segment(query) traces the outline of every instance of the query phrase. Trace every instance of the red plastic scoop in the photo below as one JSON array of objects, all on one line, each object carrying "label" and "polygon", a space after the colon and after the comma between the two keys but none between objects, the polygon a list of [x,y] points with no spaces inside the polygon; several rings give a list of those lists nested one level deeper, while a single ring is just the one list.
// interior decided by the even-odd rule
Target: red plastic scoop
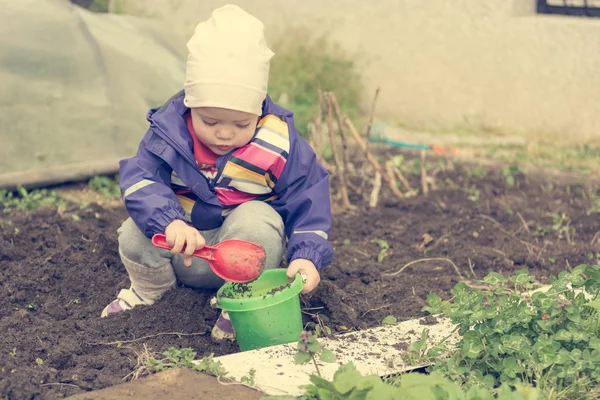
[{"label": "red plastic scoop", "polygon": [[[206,260],[215,274],[226,281],[238,283],[251,281],[257,278],[265,268],[266,254],[264,249],[260,246],[250,242],[239,240],[225,240],[213,246],[205,246],[201,249],[194,251],[193,256]],[[152,239],[152,243],[157,247],[169,250],[173,248],[167,243],[165,234],[155,234]]]}]

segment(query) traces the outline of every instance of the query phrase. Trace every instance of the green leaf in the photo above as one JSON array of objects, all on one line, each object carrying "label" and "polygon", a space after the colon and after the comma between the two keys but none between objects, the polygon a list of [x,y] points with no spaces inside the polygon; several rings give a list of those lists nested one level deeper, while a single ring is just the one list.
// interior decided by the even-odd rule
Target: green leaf
[{"label": "green leaf", "polygon": [[317,341],[312,341],[314,342],[309,342],[307,345],[308,351],[312,353],[317,353],[321,350],[321,346],[320,345]]},{"label": "green leaf", "polygon": [[295,356],[295,364],[305,364],[311,361],[312,358],[310,354],[306,352],[304,352],[298,351]]},{"label": "green leaf", "polygon": [[390,385],[380,384],[373,387],[366,395],[365,400],[426,400],[422,397],[424,396],[414,397],[404,391],[400,388],[396,388]]},{"label": "green leaf", "polygon": [[484,277],[483,281],[488,284],[493,286],[503,284],[506,280],[504,276],[500,274],[495,272],[491,272],[485,277]]},{"label": "green leaf", "polygon": [[479,358],[480,354],[483,349],[483,346],[479,337],[473,332],[469,331],[464,335],[463,340],[463,344],[462,349],[465,357],[470,358]]},{"label": "green leaf", "polygon": [[310,377],[310,381],[319,389],[323,389],[331,392],[335,392],[336,390],[335,385],[331,382],[327,380],[316,375],[311,375]]},{"label": "green leaf", "polygon": [[321,353],[320,355],[320,359],[322,362],[331,363],[336,361],[336,358],[332,352],[328,349],[324,348]]},{"label": "green leaf", "polygon": [[321,334],[321,327],[320,325],[316,325],[315,328],[315,334],[316,336],[320,336]]},{"label": "green leaf", "polygon": [[600,338],[596,337],[592,337],[589,342],[589,347],[596,350],[600,350]]},{"label": "green leaf", "polygon": [[352,363],[341,366],[334,375],[334,380],[333,380],[335,389],[341,394],[345,394],[350,392],[354,388],[356,384],[362,377],[360,373],[356,369]]},{"label": "green leaf", "polygon": [[573,335],[568,331],[564,329],[560,329],[559,331],[555,333],[553,337],[555,340],[562,341],[572,341],[573,337]]},{"label": "green leaf", "polygon": [[600,299],[598,299],[589,302],[585,304],[584,305],[584,306],[593,308],[594,309],[598,311],[600,311]]},{"label": "green leaf", "polygon": [[398,321],[397,320],[394,316],[389,315],[384,318],[382,322],[382,325],[396,325]]}]

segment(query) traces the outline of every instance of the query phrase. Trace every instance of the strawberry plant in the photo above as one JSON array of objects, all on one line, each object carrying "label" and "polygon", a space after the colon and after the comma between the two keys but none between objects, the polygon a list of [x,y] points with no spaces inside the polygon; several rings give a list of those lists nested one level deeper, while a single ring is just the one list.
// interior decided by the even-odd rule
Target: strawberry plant
[{"label": "strawberry plant", "polygon": [[437,294],[430,294],[424,311],[434,314],[445,314],[456,324],[460,338],[456,350],[451,350],[448,358],[440,359],[441,351],[449,350],[442,343],[418,355],[438,363],[431,369],[439,371],[454,381],[469,387],[480,386],[495,388],[505,383],[513,386],[521,382],[529,382],[543,389],[557,391],[577,385],[584,381],[595,387],[600,379],[600,276],[600,266],[580,265],[569,272],[563,271],[554,279],[549,291],[537,291],[530,295],[523,293],[533,288],[533,277],[525,270],[518,271],[508,278],[492,272],[483,279],[490,287],[485,290],[470,288],[464,282],[454,286],[452,300],[442,300]]}]

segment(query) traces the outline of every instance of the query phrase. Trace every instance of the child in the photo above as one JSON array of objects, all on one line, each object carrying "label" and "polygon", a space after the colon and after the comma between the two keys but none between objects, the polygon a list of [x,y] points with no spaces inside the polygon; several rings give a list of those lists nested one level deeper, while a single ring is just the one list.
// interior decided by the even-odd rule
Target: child
[{"label": "child", "polygon": [[[267,253],[266,268],[279,268],[287,242],[288,278],[300,272],[305,280],[303,293],[311,292],[320,282],[319,270],[332,262],[333,251],[328,239],[331,221],[328,173],[317,162],[314,152],[295,130],[292,113],[274,103],[266,93],[272,52],[266,45],[261,22],[238,7],[228,5],[215,10],[209,20],[198,24],[187,46],[189,51],[184,89],[160,107],[149,112],[150,128],[140,144],[137,155],[120,162],[120,187],[129,217],[118,230],[120,256],[131,280],[131,288],[123,290],[102,312],[103,317],[141,305],[152,304],[178,281],[185,286],[197,288],[218,288],[223,284],[204,260],[191,256],[196,249],[228,239],[240,239],[260,244]],[[213,339],[234,338],[234,333],[226,313],[222,313],[212,331]],[[163,232],[173,250],[159,249],[152,245],[151,236]]]}]

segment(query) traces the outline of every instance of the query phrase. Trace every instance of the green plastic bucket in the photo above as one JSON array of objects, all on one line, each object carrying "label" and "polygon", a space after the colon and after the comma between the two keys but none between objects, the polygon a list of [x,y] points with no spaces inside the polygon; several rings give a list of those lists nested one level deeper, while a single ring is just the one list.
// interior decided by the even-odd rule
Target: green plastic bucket
[{"label": "green plastic bucket", "polygon": [[271,269],[263,272],[257,280],[247,283],[234,283],[228,282],[217,291],[217,304],[219,308],[228,312],[236,335],[236,339],[241,351],[250,350],[297,341],[303,328],[300,305],[299,294],[303,288],[303,282],[299,273],[290,284],[285,269]]}]

